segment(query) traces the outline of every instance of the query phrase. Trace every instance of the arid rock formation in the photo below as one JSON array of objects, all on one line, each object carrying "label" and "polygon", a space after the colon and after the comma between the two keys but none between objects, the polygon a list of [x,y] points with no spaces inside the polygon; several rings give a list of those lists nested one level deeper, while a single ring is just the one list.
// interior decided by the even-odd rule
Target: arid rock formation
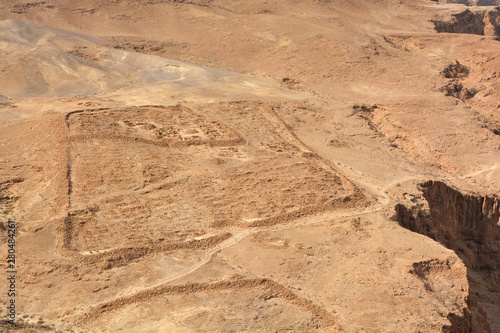
[{"label": "arid rock formation", "polygon": [[498,1],[364,0],[246,0],[112,0],[0,0],[0,257],[5,258],[0,295],[0,332],[500,332],[500,42]]}]

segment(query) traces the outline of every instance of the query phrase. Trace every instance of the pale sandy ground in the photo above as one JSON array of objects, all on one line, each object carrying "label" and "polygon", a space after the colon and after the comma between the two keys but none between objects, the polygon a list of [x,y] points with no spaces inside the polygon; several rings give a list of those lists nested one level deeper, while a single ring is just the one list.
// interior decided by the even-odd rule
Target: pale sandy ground
[{"label": "pale sandy ground", "polygon": [[[14,219],[18,226],[18,327],[6,329],[25,331],[127,332],[305,331],[348,332],[467,332],[457,323],[467,321],[468,310],[482,312],[474,331],[500,331],[498,271],[468,270],[458,254],[432,239],[401,227],[394,217],[396,204],[425,205],[417,184],[429,180],[442,180],[463,192],[494,196],[500,188],[500,43],[494,36],[436,33],[430,20],[464,10],[466,6],[420,1],[218,1],[74,1],[52,0],[29,2],[15,0],[0,2],[0,220]],[[451,81],[439,72],[458,59],[471,72],[459,82],[478,93],[466,101],[445,94],[440,89]],[[2,251],[7,254],[6,231],[1,230]],[[2,290],[2,315],[8,299]]]}]

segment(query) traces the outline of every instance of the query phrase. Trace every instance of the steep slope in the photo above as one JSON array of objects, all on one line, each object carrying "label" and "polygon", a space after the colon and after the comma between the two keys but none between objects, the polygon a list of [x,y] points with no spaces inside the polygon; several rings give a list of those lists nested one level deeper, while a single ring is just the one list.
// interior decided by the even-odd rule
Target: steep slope
[{"label": "steep slope", "polygon": [[500,6],[495,8],[486,10],[480,10],[476,9],[472,11],[468,9],[459,13],[450,15],[451,17],[433,21],[438,32],[457,33],[465,33],[500,37]]},{"label": "steep slope", "polygon": [[423,197],[426,201],[407,207],[403,205],[396,205],[396,218],[400,224],[411,230],[431,237],[457,253],[469,269],[467,274],[470,286],[470,293],[468,297],[468,302],[470,309],[470,317],[469,330],[476,332],[496,332],[500,327],[497,314],[500,308],[498,270],[499,272],[498,262],[500,238],[500,200],[495,196],[483,196],[467,194],[463,194],[442,182],[436,181],[429,181],[421,184]]},{"label": "steep slope", "polygon": [[[495,121],[499,120],[497,60],[499,45],[493,36],[437,33],[431,20],[457,11],[455,6],[427,1],[252,1],[241,4],[231,1],[77,1],[49,0],[37,2],[0,1],[1,82],[0,91],[0,188],[2,253],[7,253],[7,220],[18,225],[18,329],[157,332],[172,331],[317,331],[444,332],[495,331],[496,291],[488,289],[499,270],[494,264],[494,240],[477,239],[476,231],[491,227],[483,236],[493,235],[495,218],[479,218],[479,199],[499,190],[500,141]],[[443,226],[432,234],[391,221],[395,204],[405,203],[408,220],[412,204]],[[425,201],[415,184],[439,178],[457,190],[429,181]],[[465,256],[458,250],[463,242],[472,245]],[[476,259],[490,263],[489,267],[473,266]],[[480,194],[470,198],[459,194],[472,190]],[[472,220],[477,228],[465,229]],[[1,297],[2,308],[10,300]]]}]

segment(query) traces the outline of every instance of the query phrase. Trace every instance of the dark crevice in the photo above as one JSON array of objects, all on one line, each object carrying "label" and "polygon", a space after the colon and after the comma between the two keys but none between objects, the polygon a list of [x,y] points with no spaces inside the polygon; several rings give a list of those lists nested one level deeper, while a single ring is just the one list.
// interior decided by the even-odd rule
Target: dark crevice
[{"label": "dark crevice", "polygon": [[467,268],[467,277],[469,285],[469,295],[467,301],[468,308],[464,310],[463,317],[452,314],[449,318],[451,325],[443,328],[443,332],[498,332],[500,328],[496,319],[500,310],[500,227],[499,223],[500,211],[500,199],[496,196],[487,196],[464,194],[440,181],[428,181],[419,185],[425,200],[420,200],[411,207],[400,204],[396,205],[396,218],[400,225],[410,230],[427,236],[439,242],[456,253],[462,260]]},{"label": "dark crevice", "polygon": [[448,17],[439,17],[431,21],[434,25],[436,31],[440,33],[453,33],[472,34],[490,36],[500,36],[500,27],[499,23],[500,11],[500,6],[493,9],[472,10],[468,9],[462,12],[456,14],[452,14]]}]

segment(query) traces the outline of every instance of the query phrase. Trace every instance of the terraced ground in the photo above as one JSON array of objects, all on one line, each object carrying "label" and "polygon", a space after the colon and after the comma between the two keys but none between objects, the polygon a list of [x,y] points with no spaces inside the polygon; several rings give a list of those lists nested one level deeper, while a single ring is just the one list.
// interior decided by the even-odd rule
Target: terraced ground
[{"label": "terraced ground", "polygon": [[499,251],[500,100],[498,8],[431,1],[252,1],[144,1],[50,0],[34,2],[0,0],[0,253],[8,253],[8,221],[16,222],[16,323],[8,323],[6,284],[0,295],[1,330],[19,332],[208,332],[221,331],[274,332],[496,332],[500,328]]}]

